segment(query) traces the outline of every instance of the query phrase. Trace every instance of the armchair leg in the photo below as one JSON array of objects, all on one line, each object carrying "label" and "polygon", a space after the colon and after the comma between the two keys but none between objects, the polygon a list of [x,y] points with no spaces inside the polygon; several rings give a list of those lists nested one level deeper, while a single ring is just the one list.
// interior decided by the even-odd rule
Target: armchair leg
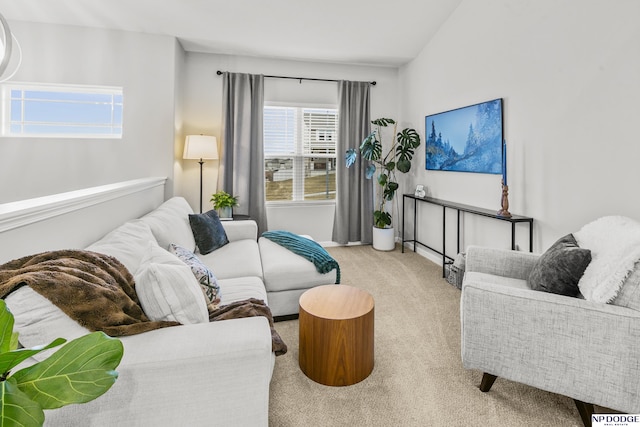
[{"label": "armchair leg", "polygon": [[575,404],[585,427],[592,427],[591,416],[594,412],[594,404],[587,403],[574,399]]},{"label": "armchair leg", "polygon": [[484,372],[479,389],[483,392],[488,392],[491,388],[497,378],[497,376],[491,374],[485,373]]}]

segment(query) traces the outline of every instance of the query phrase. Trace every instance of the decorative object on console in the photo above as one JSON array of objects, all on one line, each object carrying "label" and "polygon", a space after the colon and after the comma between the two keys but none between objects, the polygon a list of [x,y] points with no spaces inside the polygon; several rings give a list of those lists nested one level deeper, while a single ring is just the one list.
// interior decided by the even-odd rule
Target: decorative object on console
[{"label": "decorative object on console", "polygon": [[426,195],[426,191],[423,185],[419,184],[416,187],[414,194],[417,197],[425,197]]},{"label": "decorative object on console", "polygon": [[197,135],[187,135],[185,142],[185,146],[183,155],[183,159],[192,160],[199,160],[200,168],[200,213],[202,213],[203,176],[203,160],[214,160],[218,158],[217,140],[215,136]]},{"label": "decorative object on console", "polygon": [[238,196],[232,196],[228,193],[222,190],[213,194],[210,200],[213,204],[214,209],[216,209],[220,218],[228,219],[232,218],[232,211],[233,207],[238,206]]},{"label": "decorative object on console", "polygon": [[503,117],[502,98],[497,99],[425,117],[426,135],[426,170],[433,170],[469,172],[499,174],[501,169],[500,145],[503,139]]},{"label": "decorative object on console", "polygon": [[[376,126],[375,130],[363,140],[359,148],[361,156],[370,163],[366,170],[366,178],[370,179],[377,173],[377,183],[379,184],[377,194],[378,209],[374,211],[373,248],[380,250],[393,250],[395,246],[395,235],[392,225],[391,208],[387,207],[387,202],[393,202],[398,185],[395,173],[396,169],[400,172],[405,173],[411,169],[411,162],[415,153],[415,149],[420,146],[420,137],[415,129],[407,128],[397,133],[397,124],[394,120],[387,118],[380,118],[370,122]],[[388,151],[383,157],[382,128],[393,124],[392,143]],[[358,152],[354,149],[348,149],[345,156],[347,169],[356,162]]]},{"label": "decorative object on console", "polygon": [[502,163],[501,200],[501,209],[497,213],[498,216],[507,217],[507,218],[511,217],[511,213],[509,211],[508,190],[509,190],[507,182],[507,151],[506,142],[504,139],[502,142]]}]

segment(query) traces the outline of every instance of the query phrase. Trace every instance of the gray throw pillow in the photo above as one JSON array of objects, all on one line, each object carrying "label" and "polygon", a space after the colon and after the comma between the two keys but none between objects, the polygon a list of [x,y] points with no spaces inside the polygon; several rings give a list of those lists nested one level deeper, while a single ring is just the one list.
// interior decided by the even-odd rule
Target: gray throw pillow
[{"label": "gray throw pillow", "polygon": [[201,214],[189,214],[189,221],[199,252],[204,255],[209,253],[229,243],[226,233],[215,210],[211,210]]},{"label": "gray throw pillow", "polygon": [[580,293],[578,283],[588,265],[591,261],[591,250],[580,248],[572,234],[568,234],[557,241],[538,259],[528,279],[528,284],[532,289],[574,297],[577,297]]}]

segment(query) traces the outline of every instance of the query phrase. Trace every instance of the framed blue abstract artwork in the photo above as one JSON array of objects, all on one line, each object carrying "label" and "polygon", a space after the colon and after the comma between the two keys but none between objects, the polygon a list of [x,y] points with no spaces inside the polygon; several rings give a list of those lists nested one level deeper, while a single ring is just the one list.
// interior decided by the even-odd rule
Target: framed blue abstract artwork
[{"label": "framed blue abstract artwork", "polygon": [[425,117],[426,135],[426,170],[434,170],[502,174],[503,114],[503,99],[497,99],[453,110],[431,115]]}]

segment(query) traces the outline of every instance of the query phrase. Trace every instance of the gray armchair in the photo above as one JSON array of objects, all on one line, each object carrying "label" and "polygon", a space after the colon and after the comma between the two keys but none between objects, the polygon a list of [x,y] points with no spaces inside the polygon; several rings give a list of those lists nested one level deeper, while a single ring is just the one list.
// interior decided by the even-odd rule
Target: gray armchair
[{"label": "gray armchair", "polygon": [[471,246],[467,251],[466,270],[462,288],[461,307],[461,328],[462,360],[465,368],[479,370],[484,373],[480,388],[484,392],[489,391],[496,378],[500,377],[573,398],[585,425],[590,427],[594,404],[628,413],[640,413],[640,311],[629,308],[533,290],[527,285],[527,279],[539,255],[512,251]]}]

